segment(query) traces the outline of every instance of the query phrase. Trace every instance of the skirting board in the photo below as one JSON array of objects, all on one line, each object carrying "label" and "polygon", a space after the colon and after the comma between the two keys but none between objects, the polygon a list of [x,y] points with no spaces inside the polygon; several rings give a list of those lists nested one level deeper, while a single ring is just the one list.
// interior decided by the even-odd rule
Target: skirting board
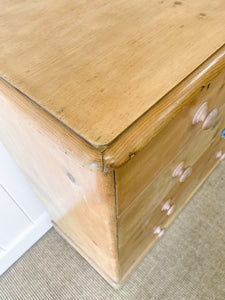
[{"label": "skirting board", "polygon": [[34,244],[52,227],[52,223],[51,223],[49,215],[45,212],[43,212],[41,216],[33,223],[14,241],[13,242],[7,250],[5,249],[1,249],[0,254],[0,275],[1,275],[13,264]]}]

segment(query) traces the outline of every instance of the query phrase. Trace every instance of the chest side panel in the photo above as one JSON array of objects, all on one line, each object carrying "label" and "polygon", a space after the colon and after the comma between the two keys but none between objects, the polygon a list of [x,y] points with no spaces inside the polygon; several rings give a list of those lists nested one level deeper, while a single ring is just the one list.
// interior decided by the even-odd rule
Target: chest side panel
[{"label": "chest side panel", "polygon": [[114,183],[113,172],[103,173],[101,169],[101,155],[93,152],[89,146],[81,143],[67,129],[21,94],[2,82],[1,81],[0,92],[0,103],[1,107],[0,114],[0,138],[5,145],[20,168],[30,185],[49,213],[57,228],[71,241],[75,248],[93,264],[106,279],[113,283],[118,281],[118,271],[116,227]]}]

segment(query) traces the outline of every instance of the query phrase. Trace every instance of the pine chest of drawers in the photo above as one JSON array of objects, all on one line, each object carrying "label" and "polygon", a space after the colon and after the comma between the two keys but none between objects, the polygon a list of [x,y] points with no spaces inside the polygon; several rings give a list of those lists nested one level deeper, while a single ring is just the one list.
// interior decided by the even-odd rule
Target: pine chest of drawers
[{"label": "pine chest of drawers", "polygon": [[207,3],[203,0],[191,1],[97,1],[65,1],[57,3],[53,0],[36,2],[6,1],[0,2],[1,13],[0,88],[0,137],[48,211],[56,228],[99,272],[114,287],[120,286],[161,236],[211,172],[225,156],[225,142],[223,136],[225,125],[225,3],[218,0]]}]

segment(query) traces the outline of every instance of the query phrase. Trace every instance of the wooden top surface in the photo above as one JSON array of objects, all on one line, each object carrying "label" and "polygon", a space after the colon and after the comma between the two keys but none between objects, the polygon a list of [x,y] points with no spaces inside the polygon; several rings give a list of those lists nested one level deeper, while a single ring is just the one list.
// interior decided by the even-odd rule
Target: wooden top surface
[{"label": "wooden top surface", "polygon": [[101,147],[109,145],[143,115],[167,93],[178,84],[225,43],[225,0],[209,0],[154,1],[144,0],[124,1],[120,0],[110,1],[64,1],[42,0],[36,1],[0,0],[0,39],[1,43],[0,58],[0,72],[1,76],[43,108],[65,124],[94,146]]}]

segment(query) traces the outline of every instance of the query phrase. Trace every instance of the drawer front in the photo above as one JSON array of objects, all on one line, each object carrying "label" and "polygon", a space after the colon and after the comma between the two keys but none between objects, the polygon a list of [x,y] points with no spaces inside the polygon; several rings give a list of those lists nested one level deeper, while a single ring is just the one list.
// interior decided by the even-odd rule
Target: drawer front
[{"label": "drawer front", "polygon": [[[216,128],[206,130],[202,130],[203,121],[195,125],[192,124],[194,116],[201,106],[205,101],[208,105],[206,116],[215,108],[221,109],[225,102],[225,71],[224,71],[205,87],[202,88],[202,92],[196,97],[172,120],[169,123],[161,133],[152,139],[152,140],[146,147],[136,154],[131,156],[130,160],[116,171],[117,200],[118,206],[118,215],[122,214],[138,196],[165,167],[186,145],[190,145],[193,138],[202,136],[206,143],[199,143],[200,152],[205,150],[207,141],[212,140],[213,129],[216,133]],[[204,117],[204,112],[203,110],[201,117]]]},{"label": "drawer front", "polygon": [[[119,257],[121,265],[121,270],[122,276],[128,272],[133,268],[135,268],[144,257],[149,250],[157,240],[164,232],[190,199],[195,192],[211,172],[220,162],[221,153],[225,155],[225,140],[218,138],[204,154],[195,164],[193,167],[193,172],[191,177],[181,185],[175,186],[161,202],[155,207],[153,212],[151,212],[147,218],[144,218],[141,224],[127,232],[127,223],[123,220],[119,218],[118,234],[119,238]],[[136,210],[136,214],[140,214],[140,212]]]},{"label": "drawer front", "polygon": [[[193,176],[192,171],[194,164],[216,139],[219,136],[221,136],[221,132],[225,126],[225,104],[220,112],[216,126],[208,132],[199,132],[183,150],[158,174],[144,190],[120,216],[120,220],[123,229],[121,235],[129,236],[129,232],[133,232],[134,228],[141,228],[148,219],[151,214],[157,206],[175,186],[177,188],[185,183],[180,181],[191,181]],[[173,177],[174,172],[183,162],[183,174],[179,176]]]}]

